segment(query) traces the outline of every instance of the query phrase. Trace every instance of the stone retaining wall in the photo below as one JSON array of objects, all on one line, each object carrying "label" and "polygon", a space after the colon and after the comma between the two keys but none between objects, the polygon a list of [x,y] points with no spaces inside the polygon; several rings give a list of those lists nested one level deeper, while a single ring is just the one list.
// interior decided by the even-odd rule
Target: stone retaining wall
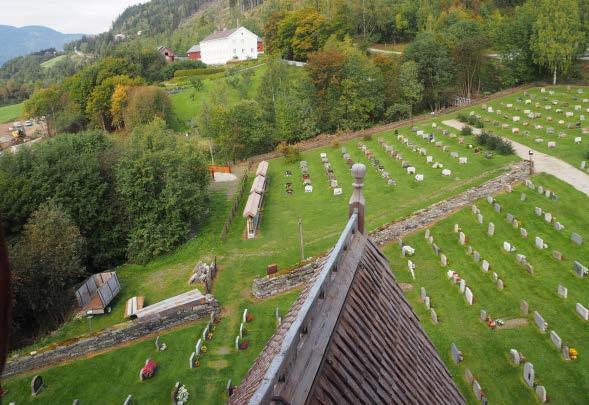
[{"label": "stone retaining wall", "polygon": [[88,354],[105,350],[133,340],[141,338],[175,327],[190,323],[202,318],[208,317],[214,312],[216,317],[219,312],[219,303],[211,295],[207,295],[205,304],[199,305],[189,309],[182,310],[164,317],[130,321],[105,330],[95,335],[79,339],[73,343],[35,354],[20,356],[9,359],[2,375],[4,378],[12,375],[69,361]]},{"label": "stone retaining wall", "polygon": [[[511,171],[495,178],[482,185],[469,189],[458,195],[432,205],[414,213],[408,217],[386,225],[370,233],[370,238],[379,245],[396,241],[406,236],[431,225],[447,217],[453,213],[489,195],[495,195],[506,190],[513,185],[522,181],[529,177],[529,164],[526,160],[511,166]],[[311,278],[315,270],[320,268],[326,258],[327,254],[313,261],[293,270],[287,274],[274,277],[255,278],[252,287],[252,293],[258,298],[267,298],[303,285]]]}]

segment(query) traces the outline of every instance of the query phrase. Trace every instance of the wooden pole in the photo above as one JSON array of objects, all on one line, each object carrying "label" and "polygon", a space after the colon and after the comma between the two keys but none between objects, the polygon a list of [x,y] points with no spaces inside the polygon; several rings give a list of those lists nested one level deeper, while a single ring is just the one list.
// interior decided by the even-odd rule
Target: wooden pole
[{"label": "wooden pole", "polygon": [[300,250],[301,261],[304,261],[305,258],[304,253],[304,246],[303,235],[302,220],[300,217],[298,221],[299,230]]},{"label": "wooden pole", "polygon": [[366,171],[366,166],[361,163],[357,163],[352,166],[351,173],[355,180],[353,184],[354,190],[349,202],[349,214],[350,218],[355,212],[358,214],[358,231],[363,234],[365,233],[365,199],[363,193],[363,181]]}]

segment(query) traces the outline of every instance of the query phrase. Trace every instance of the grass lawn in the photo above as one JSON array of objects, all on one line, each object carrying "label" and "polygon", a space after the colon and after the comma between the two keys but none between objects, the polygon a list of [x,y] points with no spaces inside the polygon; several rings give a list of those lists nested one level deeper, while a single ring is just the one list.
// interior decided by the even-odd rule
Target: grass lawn
[{"label": "grass lawn", "polygon": [[17,104],[0,107],[0,123],[7,123],[19,118],[21,116],[23,107],[23,103],[19,103],[21,104]]},{"label": "grass lawn", "polygon": [[[399,131],[415,144],[428,149],[428,154],[452,170],[452,177],[443,177],[440,169],[432,169],[425,159],[389,131],[364,142],[398,183],[396,187],[389,187],[357,146],[358,141],[350,141],[336,148],[326,147],[302,153],[302,158],[308,161],[314,193],[304,193],[298,163],[286,164],[283,158],[271,160],[269,170],[269,187],[265,197],[263,216],[258,238],[244,241],[244,221],[239,214],[224,245],[217,239],[230,204],[219,195],[214,197],[211,217],[198,236],[170,255],[160,258],[145,266],[126,265],[116,269],[123,287],[110,315],[93,319],[93,332],[122,321],[125,301],[131,296],[141,294],[151,303],[192,288],[186,282],[196,262],[205,257],[217,256],[220,269],[212,292],[222,306],[223,316],[213,344],[225,350],[232,348],[240,323],[240,313],[246,307],[253,309],[256,319],[251,328],[259,328],[260,341],[255,340],[254,347],[238,357],[232,352],[210,357],[217,367],[215,372],[196,371],[198,378],[187,380],[187,365],[194,332],[177,331],[163,341],[171,341],[170,350],[187,345],[176,361],[183,366],[168,374],[163,367],[161,378],[141,384],[142,390],[136,394],[143,398],[159,398],[167,395],[176,379],[183,379],[191,384],[191,394],[204,395],[208,403],[222,403],[222,392],[229,376],[237,384],[274,329],[273,309],[277,306],[286,310],[296,296],[297,292],[259,303],[251,297],[251,284],[254,277],[264,275],[267,264],[277,263],[282,272],[299,262],[297,224],[299,216],[303,221],[306,257],[324,253],[335,243],[346,221],[353,180],[339,148],[345,147],[354,160],[369,164],[365,181],[365,193],[367,201],[367,228],[373,229],[497,176],[506,170],[506,165],[516,160],[514,156],[497,156],[490,161],[439,132],[438,138],[450,149],[445,153],[406,128]],[[134,389],[138,370],[154,346],[152,341],[134,345],[118,351],[42,372],[53,388],[40,396],[58,403],[78,397],[89,398],[101,391],[101,398],[119,401]],[[85,320],[67,322],[59,331],[38,343],[35,348],[85,334],[89,330]],[[388,156],[378,142],[380,137],[395,147],[426,179],[419,184],[401,168],[401,161]],[[327,153],[343,191],[341,196],[333,196],[320,160],[321,152]],[[9,381],[6,387],[16,395],[26,395],[30,378],[20,376]],[[459,165],[456,159],[449,156],[452,150],[468,158],[468,165]],[[293,182],[294,194],[289,197],[285,192],[285,182]],[[95,382],[98,375],[109,374],[104,381]],[[161,403],[155,400],[145,399],[140,403]],[[292,171],[293,177],[285,177],[286,170]],[[431,127],[431,123],[422,123],[423,128]],[[86,369],[97,370],[86,374]]]},{"label": "grass lawn", "polygon": [[[552,404],[586,404],[589,385],[589,333],[586,322],[576,314],[575,303],[589,304],[588,279],[577,279],[572,270],[573,260],[589,265],[589,252],[585,246],[579,247],[569,240],[571,232],[576,232],[588,239],[589,220],[586,197],[566,184],[548,175],[540,175],[532,179],[535,183],[553,191],[561,197],[555,202],[523,186],[516,187],[511,194],[505,194],[495,197],[503,209],[499,214],[484,199],[476,203],[484,217],[484,225],[479,224],[470,208],[466,208],[431,228],[435,240],[449,259],[449,267],[443,268],[421,232],[403,241],[416,249],[416,255],[410,259],[416,264],[415,282],[407,270],[407,260],[402,258],[397,244],[386,246],[385,252],[389,258],[398,281],[413,284],[413,289],[406,294],[421,320],[424,327],[470,403],[477,403],[464,378],[464,371],[468,367],[478,380],[491,403],[536,404],[535,393],[522,380],[523,364],[516,368],[507,361],[510,348],[518,349],[534,366],[537,383],[545,386]],[[532,319],[536,309],[567,345],[575,348],[581,353],[577,361],[565,362],[551,341],[548,333],[541,334]],[[495,319],[526,318],[530,324],[514,329],[492,330],[479,320],[480,309],[485,309]],[[492,264],[486,274],[458,242],[458,234],[453,232],[453,224],[459,224],[468,238],[468,243]],[[449,281],[446,274],[448,268],[458,272],[475,294],[475,304],[468,306],[458,287]],[[441,323],[434,325],[424,305],[419,300],[419,288],[424,286]],[[559,233],[541,217],[533,214],[536,206],[553,214],[566,228]],[[528,238],[520,237],[520,231],[506,221],[507,212],[513,214],[529,232]],[[450,355],[450,346],[453,341],[464,354],[464,362],[455,366]],[[531,276],[516,260],[516,253],[524,254],[535,269]],[[550,247],[539,251],[534,245],[535,236],[541,236]],[[502,291],[498,289],[492,279],[492,272],[496,272],[506,285]],[[529,316],[522,315],[519,308],[521,299],[527,300],[530,307]],[[568,288],[568,298],[562,299],[556,294],[559,283]],[[509,241],[518,249],[514,254],[502,250],[503,241]],[[552,258],[552,250],[558,250],[564,254],[565,260],[558,262]],[[492,237],[487,235],[488,221],[495,224],[497,233]],[[520,192],[526,192],[526,201],[520,201]]]},{"label": "grass lawn", "polygon": [[[178,122],[176,130],[183,130],[187,128],[187,121],[194,119],[199,120],[202,112],[203,105],[206,103],[211,103],[213,99],[218,96],[218,88],[217,83],[226,81],[224,77],[220,77],[212,79],[204,79],[202,88],[198,93],[192,88],[188,88],[179,93],[171,95],[173,111],[175,112]],[[227,91],[226,96],[228,105],[234,104],[241,99],[246,99],[255,97],[262,76],[266,70],[265,66],[261,66],[254,69],[255,74],[253,77],[252,84],[245,97],[237,90],[228,85],[225,87]]]},{"label": "grass lawn", "polygon": [[[522,91],[483,105],[468,108],[462,111],[473,111],[487,121],[484,125],[486,129],[525,145],[536,150],[559,158],[569,163],[575,167],[579,167],[582,160],[589,160],[586,155],[589,151],[589,135],[582,135],[581,128],[585,127],[589,127],[589,87],[572,86],[568,91],[566,86],[548,86],[543,94],[539,87],[527,91],[528,97]],[[524,110],[543,115],[539,118],[529,119]],[[567,129],[567,124],[573,124],[577,122],[582,123],[580,128]],[[509,124],[508,129],[493,125],[491,121],[497,121],[500,125],[504,123]],[[556,141],[556,148],[548,148],[548,141]],[[574,143],[574,137],[583,137],[580,145]],[[519,128],[520,134],[516,135],[512,134],[512,128]],[[548,127],[554,128],[554,134],[547,134]],[[520,116],[520,122],[513,122],[513,116]],[[566,118],[565,112],[572,112],[574,116]],[[487,107],[493,107],[493,113],[488,112]],[[535,129],[536,124],[544,126],[540,129]],[[582,89],[584,93],[578,94],[576,89]],[[543,142],[536,142],[536,138],[542,138]],[[563,138],[558,137],[560,133],[566,134]],[[526,100],[531,100],[531,104],[525,104]],[[545,109],[546,105],[551,107],[550,111]],[[565,124],[559,124],[558,120],[563,120]],[[561,109],[562,113],[557,113],[556,109]],[[501,114],[497,115],[497,110],[501,110]],[[548,121],[548,117],[552,117],[552,122]],[[512,104],[511,109],[506,104]],[[581,120],[581,114],[586,120]],[[524,131],[530,131],[527,136]],[[530,124],[523,126],[526,121]],[[553,95],[548,93],[554,91]],[[558,104],[553,104],[554,100]]]}]

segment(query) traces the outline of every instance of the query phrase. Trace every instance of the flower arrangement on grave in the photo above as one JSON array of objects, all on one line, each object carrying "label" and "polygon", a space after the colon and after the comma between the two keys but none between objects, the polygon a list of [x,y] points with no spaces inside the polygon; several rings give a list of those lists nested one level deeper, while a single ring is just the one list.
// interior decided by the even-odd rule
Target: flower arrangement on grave
[{"label": "flower arrangement on grave", "polygon": [[153,377],[158,366],[158,363],[153,360],[150,358],[148,358],[145,363],[144,367],[140,370],[140,377],[141,381]]},{"label": "flower arrangement on grave", "polygon": [[570,348],[569,351],[569,355],[572,360],[576,360],[578,356],[578,353],[576,349],[574,348]]},{"label": "flower arrangement on grave", "polygon": [[213,336],[213,333],[209,331],[209,332],[206,336],[206,340],[212,340]]},{"label": "flower arrangement on grave", "polygon": [[249,344],[247,340],[243,340],[239,342],[239,350],[246,350],[249,346]]},{"label": "flower arrangement on grave", "polygon": [[242,336],[246,336],[248,333],[248,332],[247,328],[243,327],[241,331],[242,332]]},{"label": "flower arrangement on grave", "polygon": [[189,397],[189,393],[185,385],[182,385],[178,390],[177,394],[176,395],[176,400],[180,403],[185,403],[188,401]]},{"label": "flower arrangement on grave", "polygon": [[207,351],[208,350],[206,345],[202,345],[200,349],[201,354],[202,353],[206,353]]},{"label": "flower arrangement on grave", "polygon": [[200,361],[198,357],[196,357],[193,364],[194,364],[195,369],[196,368],[200,366]]},{"label": "flower arrangement on grave", "polygon": [[254,316],[249,310],[246,316],[246,322],[250,322],[254,320]]}]

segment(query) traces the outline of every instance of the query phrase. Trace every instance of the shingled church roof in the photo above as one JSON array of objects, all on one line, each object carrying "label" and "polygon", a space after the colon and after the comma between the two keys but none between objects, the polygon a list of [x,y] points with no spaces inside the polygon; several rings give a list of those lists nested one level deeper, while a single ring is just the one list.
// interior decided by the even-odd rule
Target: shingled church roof
[{"label": "shingled church roof", "polygon": [[361,190],[365,167],[356,164],[352,171],[356,179],[355,190],[350,203],[351,214],[345,229],[324,264],[287,313],[278,329],[255,362],[242,382],[234,391],[229,400],[230,404],[388,404],[465,404],[464,399],[420,324],[417,317],[406,300],[391,271],[387,259],[379,249],[364,233],[364,201]]}]

